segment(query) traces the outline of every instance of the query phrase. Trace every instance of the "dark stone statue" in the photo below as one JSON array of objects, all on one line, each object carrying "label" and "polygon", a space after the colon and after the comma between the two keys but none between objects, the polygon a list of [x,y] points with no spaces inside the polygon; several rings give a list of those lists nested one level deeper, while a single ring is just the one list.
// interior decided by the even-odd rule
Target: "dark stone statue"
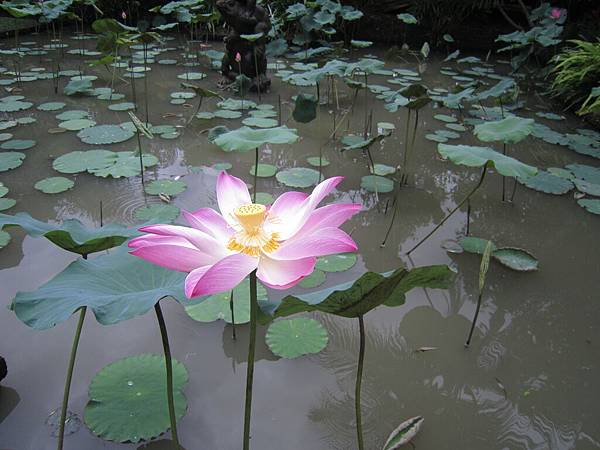
[{"label": "dark stone statue", "polygon": [[[232,29],[230,33],[225,39],[226,49],[221,68],[221,72],[226,79],[233,82],[240,73],[252,80],[249,90],[265,92],[272,82],[266,76],[267,65],[266,54],[266,36],[271,27],[269,16],[264,8],[256,5],[256,0],[218,0],[216,5],[225,21]],[[239,35],[249,35],[263,33],[263,37],[253,42],[243,39]],[[235,58],[239,54],[239,63]]]}]

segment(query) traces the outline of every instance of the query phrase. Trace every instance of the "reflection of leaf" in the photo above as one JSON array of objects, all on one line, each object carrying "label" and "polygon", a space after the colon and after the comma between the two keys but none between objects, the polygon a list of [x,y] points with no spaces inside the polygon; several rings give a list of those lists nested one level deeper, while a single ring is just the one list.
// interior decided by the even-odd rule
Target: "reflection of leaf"
[{"label": "reflection of leaf", "polygon": [[55,277],[34,292],[18,292],[12,306],[18,318],[30,327],[37,329],[48,329],[69,318],[77,309],[86,306],[93,310],[97,320],[104,325],[117,323],[147,313],[162,297],[171,296],[181,300],[185,298],[183,291],[185,274],[165,269],[128,254],[124,246],[109,254],[88,260],[78,259]]},{"label": "reflection of leaf", "polygon": [[293,113],[293,117],[295,121],[302,123],[309,123],[317,117],[317,106],[318,102],[316,96],[313,95],[300,93],[296,97],[295,103],[295,107]]}]

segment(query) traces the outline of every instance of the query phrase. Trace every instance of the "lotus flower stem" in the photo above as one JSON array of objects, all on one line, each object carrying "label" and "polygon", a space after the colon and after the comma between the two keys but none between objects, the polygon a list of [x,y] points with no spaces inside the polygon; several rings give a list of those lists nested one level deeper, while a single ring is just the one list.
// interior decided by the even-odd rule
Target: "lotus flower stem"
[{"label": "lotus flower stem", "polygon": [[[63,450],[65,426],[66,419],[71,385],[75,362],[82,329],[87,308],[85,306],[80,309],[80,313],[78,322],[73,340],[65,383],[60,417],[57,450]],[[83,259],[87,259],[86,254]]]},{"label": "lotus flower stem", "polygon": [[[390,222],[390,224],[386,232],[384,239],[380,245],[380,248],[384,248],[386,244],[388,238],[391,232],[397,214],[398,204],[398,198],[397,191],[396,193],[393,200],[393,208],[394,206],[392,218]],[[387,212],[387,203],[386,205],[386,214]]]},{"label": "lotus flower stem", "polygon": [[471,207],[471,203],[470,198],[467,202],[467,216],[466,233],[467,237],[470,233],[470,221]]},{"label": "lotus flower stem", "polygon": [[257,284],[256,269],[250,275],[250,327],[249,342],[247,362],[246,391],[244,419],[244,427],[243,450],[250,450],[250,426],[252,402],[252,394],[254,370],[254,365],[256,341],[257,316],[258,312],[257,295]]},{"label": "lotus flower stem", "polygon": [[137,133],[136,134],[138,143],[138,147],[140,163],[141,178],[142,184],[143,189],[145,185],[144,174],[144,170],[143,157],[141,140],[140,131],[136,129]]},{"label": "lotus flower stem", "polygon": [[173,388],[173,378],[172,361],[170,348],[166,325],[159,300],[154,307],[161,335],[165,360],[166,372],[167,396],[169,415],[171,427],[171,434],[175,450],[180,450],[181,448],[179,442],[177,430],[177,419],[175,411]]},{"label": "lotus flower stem", "polygon": [[408,163],[409,143],[409,127],[411,114],[411,110],[409,108],[407,111],[407,116],[405,128],[405,150],[403,160],[403,164],[402,169],[403,171],[400,180],[400,184],[403,185],[405,180],[405,175],[407,171],[406,167]]},{"label": "lotus flower stem", "polygon": [[253,43],[253,53],[255,65],[257,85],[256,84],[257,88],[259,103],[261,100],[261,85],[260,87],[261,82],[259,74],[258,61],[257,55],[256,52],[256,46],[254,42]]},{"label": "lotus flower stem", "polygon": [[186,124],[186,126],[190,124],[196,116],[199,113],[202,106],[204,96],[200,96],[200,100],[196,111],[195,112],[189,119]]},{"label": "lotus flower stem", "polygon": [[[505,191],[506,179],[503,175],[502,180],[502,200],[503,202],[506,200]],[[507,153],[507,147],[505,143],[503,145],[503,155],[506,155]]]},{"label": "lotus flower stem", "polygon": [[231,321],[233,330],[232,331],[232,339],[235,341],[237,339],[236,332],[235,318],[234,311],[234,291],[232,288],[230,296],[230,302]]},{"label": "lotus flower stem", "polygon": [[365,347],[365,340],[366,340],[363,315],[359,315],[358,317],[360,336],[359,356],[357,369],[355,391],[355,401],[356,423],[358,447],[359,450],[364,450],[361,409],[361,390],[364,361]]},{"label": "lotus flower stem", "polygon": [[279,94],[278,97],[278,126],[281,126],[282,124],[282,109],[281,94]]},{"label": "lotus flower stem", "polygon": [[143,52],[144,56],[144,86],[145,92],[144,91],[145,100],[146,126],[150,125],[149,124],[149,113],[148,90],[148,74],[147,55],[147,51],[148,47],[146,42],[144,42],[144,48]]},{"label": "lotus flower stem", "polygon": [[368,123],[367,125],[368,119],[368,74],[365,72],[364,76],[365,80],[365,111],[364,124],[364,128],[363,139],[367,140],[368,130]]},{"label": "lotus flower stem", "polygon": [[449,213],[444,217],[441,222],[437,225],[422,239],[406,253],[408,255],[418,248],[421,245],[442,226],[445,222],[469,200],[475,192],[479,189],[483,182],[485,177],[487,167],[484,166],[478,183],[460,203]]},{"label": "lotus flower stem", "polygon": [[254,176],[254,180],[253,199],[253,203],[256,203],[257,191],[258,168],[259,160],[259,150],[258,146],[255,150],[255,155]]},{"label": "lotus flower stem", "polygon": [[514,199],[517,190],[518,184],[518,183],[517,179],[515,179],[512,193],[509,201],[512,203]]},{"label": "lotus flower stem", "polygon": [[478,299],[475,313],[468,336],[467,340],[465,344],[465,347],[469,347],[478,317],[480,310],[482,298],[482,294],[480,293],[478,297]]}]

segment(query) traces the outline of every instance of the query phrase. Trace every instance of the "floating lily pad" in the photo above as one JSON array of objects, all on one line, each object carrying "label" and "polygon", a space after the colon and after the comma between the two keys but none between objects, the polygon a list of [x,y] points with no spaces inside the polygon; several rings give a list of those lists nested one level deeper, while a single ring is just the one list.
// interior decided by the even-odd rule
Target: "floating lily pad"
[{"label": "floating lily pad", "polygon": [[37,109],[41,111],[56,111],[61,109],[65,107],[66,105],[65,103],[61,102],[47,102],[49,103],[45,103],[38,105]]},{"label": "floating lily pad", "polygon": [[434,115],[434,118],[443,122],[448,123],[454,123],[458,121],[458,120],[455,116],[451,116],[442,114],[436,114],[438,115]]},{"label": "floating lily pad", "polygon": [[210,120],[215,118],[216,117],[214,113],[210,112],[198,112],[200,113],[196,114],[196,118],[203,120]]},{"label": "floating lily pad", "polygon": [[4,172],[18,167],[22,164],[26,156],[24,153],[16,152],[2,152],[0,155],[0,172]]},{"label": "floating lily pad", "polygon": [[357,255],[353,253],[346,253],[342,254],[332,255],[317,258],[315,269],[321,270],[325,272],[340,272],[345,271],[351,268],[356,264],[357,260]]},{"label": "floating lily pad", "polygon": [[370,192],[384,193],[388,193],[394,191],[394,184],[393,180],[377,175],[369,175],[361,177],[361,188],[362,188]]},{"label": "floating lily pad", "polygon": [[326,281],[326,274],[323,270],[315,269],[310,275],[304,278],[299,282],[298,286],[308,289],[314,288],[319,286]]},{"label": "floating lily pad", "polygon": [[289,187],[302,188],[307,188],[316,185],[319,181],[319,172],[313,169],[300,167],[295,167],[297,168],[286,169],[279,172],[276,175],[277,180],[281,183]]},{"label": "floating lily pad", "polygon": [[579,191],[589,195],[594,196],[600,197],[600,184],[591,183],[587,181],[579,179],[574,179],[573,181],[576,187]]},{"label": "floating lily pad", "polygon": [[135,210],[134,215],[137,220],[144,222],[167,223],[171,223],[180,216],[180,210],[177,206],[170,204],[158,204],[154,205],[141,207]]},{"label": "floating lily pad", "polygon": [[385,176],[393,174],[397,171],[395,167],[383,164],[378,164],[376,163],[373,168],[372,172],[374,175]]},{"label": "floating lily pad", "polygon": [[[115,157],[110,166],[96,169],[88,169],[89,172],[97,176],[105,178],[109,176],[116,178],[136,176],[140,174],[140,159],[136,152],[114,152]],[[144,167],[150,167],[158,164],[158,160],[154,155],[148,154],[143,154],[142,159]]]},{"label": "floating lily pad", "polygon": [[33,106],[33,103],[17,100],[15,101],[0,101],[0,112],[4,112],[6,113],[11,112],[15,112],[24,110],[28,109]]},{"label": "floating lily pad", "polygon": [[[480,255],[484,254],[487,245],[490,240],[476,237],[468,236],[460,239],[458,243],[464,251],[471,253],[480,254]],[[496,245],[492,243],[492,251],[497,249]]]},{"label": "floating lily pad", "polygon": [[593,214],[600,215],[600,200],[596,199],[581,199],[576,202],[580,205],[580,206],[584,208],[589,212]]},{"label": "floating lily pad", "polygon": [[89,113],[88,111],[80,110],[69,110],[71,111],[66,111],[57,115],[56,118],[57,119],[61,121],[66,121],[80,119],[84,119],[89,118]]},{"label": "floating lily pad", "polygon": [[324,349],[328,342],[328,335],[326,330],[320,323],[313,319],[302,317],[279,320],[271,324],[268,329],[265,338],[266,342],[270,349],[276,355],[288,359],[296,358],[304,355],[317,353]]},{"label": "floating lily pad", "polygon": [[9,209],[13,207],[16,203],[16,200],[8,198],[0,198],[0,211],[4,211]]},{"label": "floating lily pad", "polygon": [[330,165],[330,161],[327,158],[323,157],[316,156],[306,157],[307,162],[312,166],[317,167],[322,166],[320,167],[325,167]]},{"label": "floating lily pad", "polygon": [[552,173],[544,171],[539,171],[535,176],[524,179],[519,179],[520,182],[529,188],[538,191],[550,194],[561,195],[566,193],[573,189],[574,185],[570,180],[554,175]]},{"label": "floating lily pad", "polygon": [[[197,303],[193,303],[185,307],[186,313],[193,319],[200,322],[213,322],[217,320],[223,320],[228,323],[232,323],[231,310],[230,306],[231,290],[219,294],[213,295]],[[234,288],[234,316],[236,324],[244,324],[250,322],[250,286],[249,279],[247,278]],[[267,292],[263,285],[259,283],[257,285],[257,299],[259,303],[265,302],[268,298]]]},{"label": "floating lily pad", "polygon": [[565,117],[554,113],[548,112],[544,112],[540,111],[535,114],[539,117],[545,118],[551,120],[563,120],[566,118]]},{"label": "floating lily pad", "polygon": [[117,156],[114,152],[106,150],[89,150],[87,151],[74,151],[63,155],[55,159],[53,163],[53,169],[61,173],[71,174],[107,168],[114,164]]},{"label": "floating lily pad", "polygon": [[222,109],[224,110],[217,110],[213,113],[214,117],[226,119],[236,119],[242,117],[242,113],[240,111],[230,110]]},{"label": "floating lily pad", "polygon": [[596,184],[600,184],[600,167],[596,167],[580,164],[570,164],[565,167],[577,178],[592,183]]},{"label": "floating lily pad", "polygon": [[59,127],[71,131],[78,131],[95,126],[96,122],[92,120],[83,118],[85,119],[77,119],[69,120],[59,123]]},{"label": "floating lily pad", "polygon": [[175,195],[179,194],[183,192],[187,189],[187,185],[183,181],[177,180],[155,180],[146,185],[145,190],[147,194],[154,195],[164,194],[171,195]]},{"label": "floating lily pad", "polygon": [[81,130],[77,135],[84,143],[98,145],[104,145],[122,142],[126,141],[134,136],[135,133],[130,129],[126,129],[118,125],[99,125]]},{"label": "floating lily pad", "polygon": [[500,248],[492,252],[492,256],[502,264],[511,269],[518,271],[534,271],[538,269],[538,260],[532,255],[523,249],[513,248]]},{"label": "floating lily pad", "polygon": [[432,133],[425,135],[425,138],[431,141],[440,143],[444,143],[448,141],[448,138],[444,136],[438,134]]},{"label": "floating lily pad", "polygon": [[234,99],[230,98],[218,103],[217,106],[223,109],[234,110],[242,110],[253,109],[258,105],[254,102],[246,99],[242,100]]},{"label": "floating lily pad", "polygon": [[109,105],[107,109],[114,111],[130,111],[135,109],[136,107],[137,106],[133,103],[129,102],[125,102],[121,103],[118,103]]},{"label": "floating lily pad", "polygon": [[273,119],[268,118],[252,117],[248,117],[241,122],[247,126],[261,128],[270,128],[278,126],[278,121]]},{"label": "floating lily pad", "polygon": [[[166,369],[164,357],[153,354],[143,354],[122,359],[106,366],[94,377],[89,388],[89,401],[85,408],[84,421],[91,431],[97,436],[108,441],[137,443],[143,440],[149,440],[167,431],[170,425],[167,401]],[[189,377],[184,365],[172,359],[174,400],[176,417],[180,419],[186,413],[187,403],[182,391]]]},{"label": "floating lily pad", "polygon": [[13,135],[10,133],[0,133],[0,142],[8,141],[8,140],[12,139]]},{"label": "floating lily pad", "polygon": [[502,120],[486,122],[476,125],[473,132],[480,141],[489,142],[499,141],[508,144],[514,144],[519,142],[531,134],[533,130],[534,120],[515,116],[509,116]]},{"label": "floating lily pad", "polygon": [[39,181],[34,185],[35,189],[39,190],[47,194],[54,194],[64,192],[70,189],[74,186],[74,182],[68,178],[62,177],[51,177]]},{"label": "floating lily pad", "polygon": [[455,123],[446,123],[445,127],[454,131],[462,132],[466,131],[466,127],[464,125]]},{"label": "floating lily pad", "polygon": [[4,197],[9,191],[9,189],[3,185],[4,184],[0,182],[0,197]]},{"label": "floating lily pad", "polygon": [[3,142],[0,146],[1,149],[6,150],[26,150],[31,148],[36,145],[36,141],[32,140],[8,140],[10,141]]},{"label": "floating lily pad", "polygon": [[201,80],[207,77],[208,76],[204,73],[198,72],[189,72],[177,75],[177,78],[185,80]]},{"label": "floating lily pad", "polygon": [[264,129],[253,129],[248,127],[244,127],[234,130],[225,132],[214,138],[213,142],[226,151],[234,151],[243,152],[258,148],[267,143],[274,144],[290,144],[296,142],[299,138],[295,129],[291,129],[284,126]]},{"label": "floating lily pad", "polygon": [[7,246],[9,243],[11,239],[11,235],[9,233],[0,230],[0,249],[1,249]]},{"label": "floating lily pad", "polygon": [[[259,163],[258,166],[257,177],[266,178],[274,176],[277,172],[277,167],[273,165],[269,164]],[[255,172],[255,165],[253,165],[250,170],[249,173],[254,176]]]}]

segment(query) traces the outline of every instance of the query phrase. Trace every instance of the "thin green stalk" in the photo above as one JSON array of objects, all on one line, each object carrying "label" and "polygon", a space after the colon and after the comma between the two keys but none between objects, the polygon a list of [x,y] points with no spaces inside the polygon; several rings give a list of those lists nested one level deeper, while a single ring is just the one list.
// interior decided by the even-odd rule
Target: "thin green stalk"
[{"label": "thin green stalk", "polygon": [[404,182],[405,175],[407,171],[407,165],[409,149],[409,129],[411,113],[411,109],[407,109],[407,117],[405,127],[405,151],[404,153],[402,170],[403,170],[400,181],[402,185]]},{"label": "thin green stalk", "polygon": [[[59,450],[63,450],[65,425],[72,378],[79,342],[87,308],[85,306],[80,309],[80,315],[73,340],[65,383],[61,411],[57,448]],[[84,259],[87,259],[87,255],[83,255]]]},{"label": "thin green stalk", "polygon": [[249,343],[247,363],[246,390],[244,418],[244,427],[243,450],[250,450],[250,426],[252,402],[252,391],[253,385],[254,367],[256,340],[257,316],[258,312],[257,295],[257,286],[256,269],[250,275],[250,328]]},{"label": "thin green stalk", "polygon": [[175,409],[173,390],[173,376],[172,361],[169,342],[166,325],[160,305],[160,299],[154,307],[161,335],[165,360],[167,388],[167,396],[169,415],[171,427],[171,434],[175,450],[180,450],[181,448],[179,442],[177,430],[177,419]]},{"label": "thin green stalk", "polygon": [[450,217],[464,205],[479,188],[482,184],[484,180],[486,172],[487,167],[484,166],[478,183],[460,203],[449,213],[448,213],[440,223],[434,227],[434,229],[430,232],[414,246],[405,254],[409,255],[422,244],[442,226]]},{"label": "thin green stalk", "polygon": [[486,276],[489,268],[489,263],[492,251],[492,242],[488,241],[482,256],[480,267],[478,283],[478,288],[479,294],[475,313],[468,336],[465,347],[469,347],[471,340],[476,324],[480,310],[485,283]]},{"label": "thin green stalk", "polygon": [[[502,201],[504,202],[506,199],[506,177],[502,176]],[[503,155],[506,155],[507,153],[507,148],[506,143],[503,143]]]},{"label": "thin green stalk", "polygon": [[361,408],[361,390],[363,369],[364,363],[365,345],[366,335],[365,337],[364,319],[362,315],[358,315],[358,319],[359,323],[360,339],[359,355],[356,378],[355,391],[355,402],[356,424],[358,447],[359,450],[364,450]]},{"label": "thin green stalk", "polygon": [[257,88],[259,103],[261,100],[261,85],[260,87],[261,81],[259,75],[258,60],[256,52],[256,46],[254,42],[253,43],[253,54],[255,62],[256,75],[257,81]]},{"label": "thin green stalk", "polygon": [[149,124],[149,114],[148,91],[148,77],[147,54],[147,43],[144,43],[144,76],[145,98],[145,102],[146,122],[146,126],[150,125]]},{"label": "thin green stalk", "polygon": [[363,139],[367,140],[368,130],[368,123],[367,125],[368,117],[368,75],[365,71],[364,78],[365,76],[365,111],[364,124],[364,128]]},{"label": "thin green stalk", "polygon": [[384,248],[386,244],[388,238],[391,232],[397,214],[398,206],[398,195],[397,190],[398,188],[396,186],[395,190],[396,190],[393,201],[394,203],[394,208],[392,218],[390,222],[389,226],[386,232],[384,239],[380,245],[380,248]]},{"label": "thin green stalk", "polygon": [[255,150],[255,155],[254,176],[254,180],[253,199],[253,203],[256,203],[257,191],[257,182],[258,174],[259,154],[259,149],[258,146]]},{"label": "thin green stalk", "polygon": [[142,154],[141,134],[139,130],[137,130],[136,136],[137,136],[140,165],[141,175],[142,185],[144,188],[145,184],[144,175],[143,152]]},{"label": "thin green stalk", "polygon": [[234,291],[232,288],[231,292],[229,305],[230,303],[231,321],[233,330],[232,331],[232,336],[233,340],[237,340],[236,331],[235,319],[234,310]]}]

